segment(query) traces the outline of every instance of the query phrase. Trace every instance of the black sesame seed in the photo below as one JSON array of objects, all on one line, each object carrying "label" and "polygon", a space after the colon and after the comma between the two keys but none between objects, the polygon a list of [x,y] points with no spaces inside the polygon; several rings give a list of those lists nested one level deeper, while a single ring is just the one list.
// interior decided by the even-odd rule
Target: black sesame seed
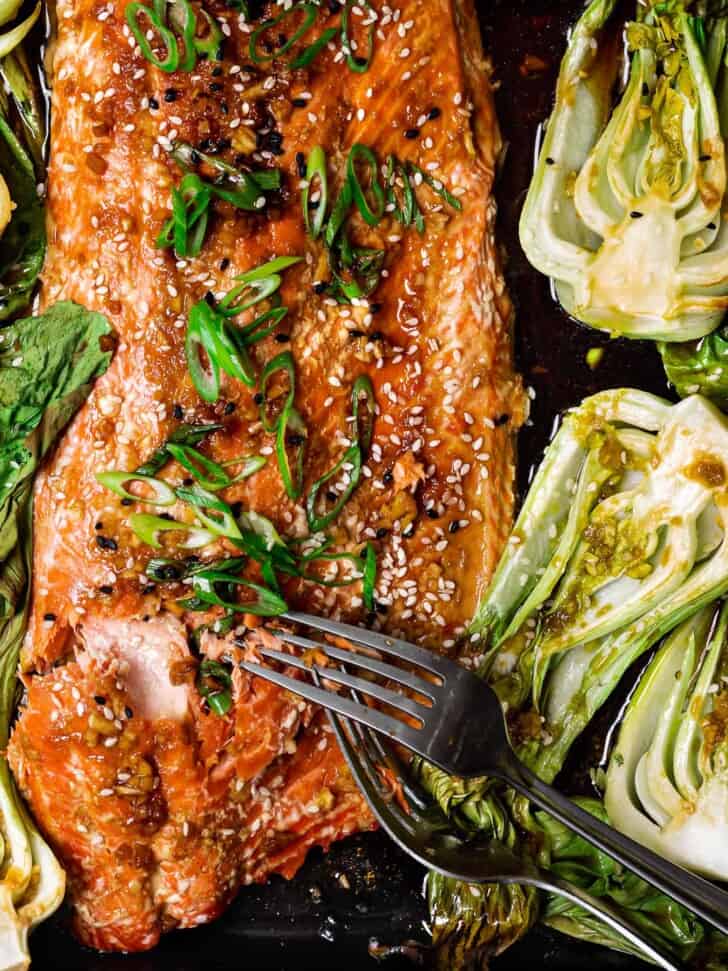
[{"label": "black sesame seed", "polygon": [[377,341],[384,340],[384,335],[382,331],[377,330],[377,331],[372,332],[370,336],[370,340]]},{"label": "black sesame seed", "polygon": [[551,166],[555,164],[555,160],[551,157],[547,157],[545,161],[547,165]]},{"label": "black sesame seed", "polygon": [[101,535],[97,535],[96,538],[97,545],[104,550],[115,551],[119,548],[117,542],[112,538]]},{"label": "black sesame seed", "polygon": [[56,620],[56,616],[54,613],[50,612],[46,612],[44,615],[44,620],[48,622],[53,622]]},{"label": "black sesame seed", "polygon": [[710,160],[711,160],[711,156],[708,154],[704,154],[700,156],[699,157],[699,161],[702,162],[706,162]]},{"label": "black sesame seed", "polygon": [[711,222],[707,224],[707,228],[711,230],[717,229],[716,228],[716,224],[713,222]]},{"label": "black sesame seed", "polygon": [[229,258],[225,257],[220,262],[219,267],[222,272],[226,271],[230,264]]},{"label": "black sesame seed", "polygon": [[109,595],[113,593],[113,586],[105,584],[99,587],[99,589],[102,594]]},{"label": "black sesame seed", "polygon": [[164,100],[169,103],[173,102],[177,99],[178,93],[175,88],[167,88],[164,94]]},{"label": "black sesame seed", "polygon": [[130,706],[126,706],[124,710],[125,715],[127,719],[131,719],[133,716],[133,711]]},{"label": "black sesame seed", "polygon": [[103,524],[101,521],[97,521],[95,525],[95,530],[99,531],[103,529]]},{"label": "black sesame seed", "polygon": [[427,116],[429,120],[433,120],[441,116],[441,109],[436,106],[430,109]]},{"label": "black sesame seed", "polygon": [[336,493],[332,490],[328,490],[326,493],[326,497],[330,502],[334,502],[336,501],[338,497]]},{"label": "black sesame seed", "polygon": [[316,294],[322,294],[326,289],[327,285],[325,281],[316,281],[313,285],[313,289]]},{"label": "black sesame seed", "polygon": [[437,519],[439,518],[439,514],[435,508],[434,507],[427,510],[427,516],[431,519]]},{"label": "black sesame seed", "polygon": [[298,108],[302,108],[306,107],[307,101],[303,98],[298,97],[292,99],[292,106]]},{"label": "black sesame seed", "polygon": [[460,520],[454,520],[449,523],[448,530],[451,534],[458,532],[460,528]]},{"label": "black sesame seed", "polygon": [[412,128],[404,131],[405,138],[410,139],[410,140],[415,139],[419,136],[420,132],[419,128]]},{"label": "black sesame seed", "polygon": [[149,595],[155,592],[156,587],[154,583],[147,583],[142,589],[142,593],[145,595]]},{"label": "black sesame seed", "polygon": [[184,417],[184,410],[180,404],[174,404],[173,409],[173,416],[176,420],[181,421]]},{"label": "black sesame seed", "polygon": [[307,169],[304,153],[300,151],[296,153],[295,159],[299,176],[301,178],[305,178]]},{"label": "black sesame seed", "polygon": [[375,604],[375,609],[377,613],[384,615],[388,612],[388,606],[378,601]]},{"label": "black sesame seed", "polygon": [[198,151],[193,149],[190,153],[190,159],[193,164],[197,164],[201,161],[201,157]]},{"label": "black sesame seed", "polygon": [[289,446],[293,447],[297,447],[301,445],[305,442],[305,437],[298,433],[291,433],[286,438],[286,442]]},{"label": "black sesame seed", "polygon": [[173,521],[173,518],[171,514],[166,512],[163,512],[159,514],[159,518],[164,519],[169,521]]},{"label": "black sesame seed", "polygon": [[643,82],[642,89],[642,95],[645,96],[649,95],[649,86],[647,82]]},{"label": "black sesame seed", "polygon": [[194,479],[190,477],[185,477],[182,484],[187,487],[191,487],[194,483]]},{"label": "black sesame seed", "polygon": [[236,409],[236,402],[227,402],[224,408],[224,414],[229,415],[233,413]]},{"label": "black sesame seed", "polygon": [[369,312],[375,314],[381,311],[383,304],[380,302],[370,302],[369,307]]},{"label": "black sesame seed", "polygon": [[99,705],[105,705],[106,703],[106,698],[103,696],[99,695],[95,695],[94,697],[94,701]]},{"label": "black sesame seed", "polygon": [[253,400],[256,405],[260,405],[264,403],[265,397],[262,392],[257,392],[254,396]]},{"label": "black sesame seed", "polygon": [[215,93],[219,92],[223,90],[223,85],[219,82],[212,82],[210,85],[210,90]]},{"label": "black sesame seed", "polygon": [[382,480],[385,484],[391,484],[394,480],[393,472],[391,470],[387,470],[383,475]]},{"label": "black sesame seed", "polygon": [[159,108],[159,103],[156,98],[152,97],[150,97],[148,102],[151,109],[155,110]]},{"label": "black sesame seed", "polygon": [[133,505],[134,500],[131,499],[131,498],[125,497],[120,500],[120,504],[124,506],[129,506]]},{"label": "black sesame seed", "polygon": [[283,333],[279,333],[275,335],[275,340],[279,343],[286,343],[290,341],[290,335]]},{"label": "black sesame seed", "polygon": [[359,329],[352,329],[348,331],[349,336],[353,338],[361,338],[366,336],[365,332]]},{"label": "black sesame seed", "polygon": [[385,527],[379,527],[376,531],[376,538],[381,539],[385,538],[389,534],[389,529]]},{"label": "black sesame seed", "polygon": [[635,210],[630,212],[630,217],[633,219],[637,219],[642,218],[644,214],[639,211]]},{"label": "black sesame seed", "polygon": [[212,76],[217,77],[221,76],[224,70],[220,67],[215,67],[212,71]]},{"label": "black sesame seed", "polygon": [[494,420],[494,425],[499,426],[506,424],[509,420],[509,415],[505,413],[500,415],[498,415]]}]

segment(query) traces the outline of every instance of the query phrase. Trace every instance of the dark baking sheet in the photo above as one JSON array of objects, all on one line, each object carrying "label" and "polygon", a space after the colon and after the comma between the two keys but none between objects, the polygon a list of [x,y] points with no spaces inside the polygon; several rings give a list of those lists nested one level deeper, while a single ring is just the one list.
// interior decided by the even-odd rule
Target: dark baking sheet
[{"label": "dark baking sheet", "polygon": [[[138,955],[101,955],[81,948],[68,933],[64,911],[35,932],[32,939],[33,967],[41,971],[230,971],[237,969],[296,971],[300,969],[370,969],[377,964],[368,954],[371,939],[386,945],[420,942],[407,948],[408,957],[395,953],[383,962],[387,971],[428,966],[426,908],[422,893],[424,871],[407,858],[380,833],[356,837],[334,847],[328,855],[314,852],[292,883],[276,877],[265,886],[244,888],[227,914],[209,927],[168,934],[154,952]],[[549,438],[556,415],[585,396],[604,388],[630,384],[660,393],[668,393],[659,360],[652,344],[605,339],[567,319],[552,302],[547,282],[528,266],[517,243],[517,222],[531,170],[535,133],[550,108],[555,78],[567,28],[582,5],[581,0],[480,0],[480,14],[486,47],[491,53],[501,85],[497,96],[499,116],[508,147],[498,187],[500,211],[500,239],[506,249],[509,286],[517,307],[517,351],[520,370],[535,393],[531,420],[520,437],[520,484],[523,489]],[[594,946],[583,944],[538,927],[492,964],[497,971],[558,971],[637,971],[649,965]],[[573,783],[584,778],[583,763],[591,760],[599,739],[584,740],[569,772]],[[585,363],[586,350],[597,345],[606,349],[600,366],[592,373]],[[523,71],[526,53],[542,58],[546,68],[534,74]],[[599,720],[608,724],[609,710]]]}]

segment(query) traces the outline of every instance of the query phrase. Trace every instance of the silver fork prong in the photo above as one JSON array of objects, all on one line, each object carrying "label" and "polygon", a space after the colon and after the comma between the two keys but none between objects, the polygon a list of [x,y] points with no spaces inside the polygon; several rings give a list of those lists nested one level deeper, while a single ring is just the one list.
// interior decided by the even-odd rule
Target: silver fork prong
[{"label": "silver fork prong", "polygon": [[395,708],[424,722],[426,714],[430,711],[430,707],[426,706],[407,696],[382,686],[376,682],[367,680],[348,673],[338,668],[332,668],[314,665],[313,668],[320,677],[354,690],[379,702]]},{"label": "silver fork prong", "polygon": [[429,709],[410,698],[371,681],[351,675],[347,672],[337,668],[330,668],[319,665],[308,663],[301,657],[264,647],[259,649],[259,653],[266,658],[309,672],[316,672],[320,677],[362,693],[381,702],[420,719],[424,721],[424,715]]},{"label": "silver fork prong", "polygon": [[322,650],[329,658],[378,674],[387,679],[395,681],[418,693],[435,700],[436,694],[441,685],[433,683],[413,673],[354,650],[347,650],[326,643],[317,642],[299,635],[292,634],[279,628],[270,628],[282,641],[307,650]]},{"label": "silver fork prong", "polygon": [[[415,751],[419,751],[418,730],[393,717],[330,691],[289,676],[254,662],[239,661],[239,667],[251,674],[261,677],[314,703],[360,722],[400,742]],[[326,678],[326,669],[321,668],[321,673]],[[289,655],[284,655],[287,662]]]},{"label": "silver fork prong", "polygon": [[352,641],[355,644],[363,645],[379,652],[400,658],[440,676],[445,681],[454,662],[440,657],[434,653],[401,640],[344,623],[302,613],[291,612],[280,615],[280,619],[288,620],[304,626]]}]

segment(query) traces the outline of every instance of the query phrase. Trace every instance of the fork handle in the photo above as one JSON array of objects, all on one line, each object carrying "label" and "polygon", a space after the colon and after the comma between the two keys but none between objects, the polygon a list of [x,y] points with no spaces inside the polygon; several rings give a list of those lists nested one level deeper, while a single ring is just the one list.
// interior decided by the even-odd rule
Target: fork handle
[{"label": "fork handle", "polygon": [[658,855],[589,813],[542,780],[512,755],[503,771],[503,778],[519,792],[582,837],[723,933],[728,935],[728,893],[709,881]]}]

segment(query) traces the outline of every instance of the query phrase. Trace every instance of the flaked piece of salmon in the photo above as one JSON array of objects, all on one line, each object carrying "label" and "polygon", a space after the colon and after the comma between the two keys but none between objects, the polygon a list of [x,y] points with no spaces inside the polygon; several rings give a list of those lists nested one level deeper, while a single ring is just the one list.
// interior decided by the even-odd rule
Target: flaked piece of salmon
[{"label": "flaked piece of salmon", "polygon": [[[250,24],[220,1],[204,3],[226,36],[222,60],[200,59],[193,71],[165,74],[143,57],[127,26],[123,1],[59,0],[53,58],[53,106],[49,195],[49,255],[43,278],[43,300],[72,299],[108,315],[121,339],[114,359],[36,483],[33,613],[21,663],[27,695],[9,747],[12,768],[36,818],[67,868],[78,934],[99,949],[151,948],[165,928],[201,924],[221,913],[240,885],[279,872],[291,877],[309,849],[373,824],[320,712],[235,668],[236,660],[270,634],[239,625],[223,636],[192,631],[211,617],[187,612],[177,603],[188,587],[150,583],[144,569],[154,552],[129,526],[129,507],[97,482],[96,472],[135,469],[183,422],[219,422],[202,447],[217,462],[255,453],[270,457],[264,469],[218,493],[229,503],[267,515],[286,538],[306,535],[305,503],[287,498],[273,453],[274,441],[260,423],[254,389],[225,378],[218,403],[205,406],[190,380],[183,348],[187,316],[195,301],[230,290],[235,275],[280,255],[305,257],[286,271],[280,297],[289,311],[277,331],[251,351],[258,368],[287,346],[296,363],[296,405],[308,429],[303,493],[344,454],[353,381],[365,373],[372,380],[378,411],[360,485],[329,530],[335,549],[359,551],[370,540],[378,555],[376,624],[436,648],[451,648],[464,633],[507,537],[513,502],[513,436],[524,415],[524,397],[511,363],[510,308],[495,252],[492,185],[500,144],[472,0],[414,0],[349,7],[351,18],[376,17],[373,61],[366,72],[351,71],[333,42],[306,67],[293,70],[282,60],[250,63]],[[341,186],[348,151],[356,143],[367,145],[381,162],[390,152],[446,185],[461,207],[449,205],[421,179],[417,187],[425,222],[423,233],[400,225],[389,212],[376,228],[352,219],[355,241],[385,250],[385,272],[369,299],[341,305],[320,291],[326,261],[321,242],[306,235],[298,188],[302,163],[317,144],[326,149],[332,193]],[[200,256],[183,260],[156,244],[181,174],[169,151],[180,140],[231,164],[281,168],[284,186],[258,213],[244,212],[218,200]],[[352,618],[363,618],[361,582],[336,589],[298,580],[284,591],[292,605]],[[202,659],[223,661],[232,673],[231,707],[216,715],[200,694],[197,673]],[[311,38],[341,19],[337,4],[323,4]],[[188,473],[171,462],[162,475],[178,485]],[[222,540],[200,554],[213,559],[231,552]]]}]

